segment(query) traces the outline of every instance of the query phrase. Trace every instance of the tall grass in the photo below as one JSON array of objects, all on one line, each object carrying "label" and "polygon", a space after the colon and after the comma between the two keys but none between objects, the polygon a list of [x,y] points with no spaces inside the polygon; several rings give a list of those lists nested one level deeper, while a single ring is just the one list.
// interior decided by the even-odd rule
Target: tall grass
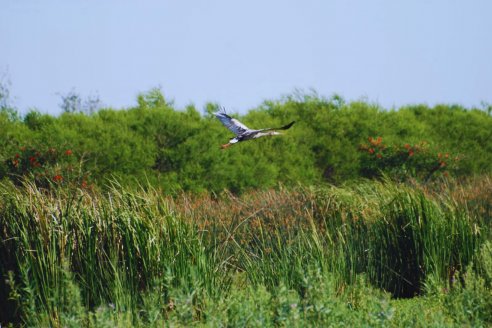
[{"label": "tall grass", "polygon": [[[430,273],[445,285],[455,272],[461,270],[470,262],[475,251],[485,236],[478,227],[487,227],[482,224],[483,218],[456,205],[452,199],[433,199],[425,195],[423,191],[399,185],[371,182],[352,188],[306,189],[295,192],[271,192],[246,201],[251,202],[236,211],[241,215],[248,208],[262,208],[259,204],[267,202],[265,198],[271,198],[263,211],[256,213],[254,224],[247,225],[241,233],[241,240],[236,242],[240,251],[238,262],[251,281],[275,288],[281,282],[292,288],[302,291],[302,276],[308,268],[315,267],[335,274],[341,285],[354,282],[358,274],[365,273],[371,282],[398,297],[411,297],[421,293],[423,282]],[[285,198],[289,198],[290,207],[284,207]]]},{"label": "tall grass", "polygon": [[1,208],[2,245],[1,252],[3,258],[11,257],[2,267],[2,275],[13,272],[23,292],[19,297],[21,315],[28,317],[36,313],[45,313],[53,326],[60,322],[60,305],[70,303],[65,292],[67,287],[64,282],[67,271],[73,275],[73,280],[80,288],[82,303],[89,309],[101,304],[111,304],[119,311],[133,311],[142,301],[140,292],[161,287],[164,295],[163,302],[170,301],[165,292],[171,287],[177,285],[190,289],[201,288],[211,294],[227,286],[215,272],[220,265],[214,251],[206,251],[199,231],[176,215],[158,198],[156,193],[148,192],[145,196],[119,191],[115,186],[106,194],[93,194],[79,191],[57,190],[46,192],[37,189],[30,184],[22,190],[3,190],[3,200]]},{"label": "tall grass", "polygon": [[[21,322],[36,326],[97,325],[98,320],[111,320],[116,325],[147,325],[171,319],[186,325],[196,321],[212,323],[239,320],[243,312],[236,308],[264,302],[264,324],[280,324],[284,318],[314,321],[330,299],[332,306],[350,310],[366,309],[363,294],[373,295],[377,309],[391,317],[385,298],[366,284],[389,292],[396,297],[410,297],[422,294],[429,280],[443,289],[452,287],[476,256],[482,242],[489,237],[490,204],[479,196],[471,197],[466,186],[447,186],[438,193],[426,187],[411,187],[386,181],[339,187],[283,189],[255,192],[238,197],[227,193],[220,195],[182,195],[170,198],[151,188],[125,192],[116,182],[103,191],[55,188],[43,191],[27,183],[20,189],[5,183],[1,185],[0,220],[0,253],[2,281],[0,285],[0,312],[3,322]],[[314,305],[316,316],[309,314]],[[341,303],[336,303],[333,297],[340,297]]]}]

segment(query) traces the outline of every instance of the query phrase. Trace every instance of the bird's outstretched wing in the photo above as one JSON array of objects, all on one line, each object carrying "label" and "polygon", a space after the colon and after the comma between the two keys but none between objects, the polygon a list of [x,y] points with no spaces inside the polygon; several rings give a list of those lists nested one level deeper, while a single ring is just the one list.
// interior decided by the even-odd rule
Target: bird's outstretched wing
[{"label": "bird's outstretched wing", "polygon": [[295,122],[296,121],[292,121],[292,122],[284,126],[277,128],[269,128],[258,130],[264,132],[266,131],[281,130],[286,130],[290,128]]},{"label": "bird's outstretched wing", "polygon": [[238,136],[248,131],[250,131],[250,129],[238,120],[227,115],[224,109],[222,108],[221,110],[215,113],[215,115],[221,122],[221,123],[236,135]]}]

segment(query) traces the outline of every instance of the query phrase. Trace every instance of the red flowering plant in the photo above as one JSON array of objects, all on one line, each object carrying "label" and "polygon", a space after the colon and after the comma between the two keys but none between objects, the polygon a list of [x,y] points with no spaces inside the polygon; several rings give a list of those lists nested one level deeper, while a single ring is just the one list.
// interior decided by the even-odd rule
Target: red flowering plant
[{"label": "red flowering plant", "polygon": [[31,180],[39,187],[46,188],[63,185],[74,185],[83,188],[87,188],[89,174],[82,170],[83,165],[71,149],[65,149],[59,150],[55,148],[50,148],[43,150],[32,147],[20,147],[18,151],[11,157],[6,160],[7,174],[6,174],[15,185],[21,185],[26,179]]},{"label": "red flowering plant", "polygon": [[377,138],[369,137],[368,142],[360,145],[359,149],[361,152],[361,161],[360,172],[363,177],[370,178],[380,177],[384,174],[389,176],[398,180],[406,180],[410,178],[425,181],[440,176],[448,176],[449,172],[455,169],[459,161],[459,156],[452,156],[448,153],[440,152],[430,146],[427,142],[423,141],[417,144],[389,145],[384,144],[382,137],[378,136]]}]

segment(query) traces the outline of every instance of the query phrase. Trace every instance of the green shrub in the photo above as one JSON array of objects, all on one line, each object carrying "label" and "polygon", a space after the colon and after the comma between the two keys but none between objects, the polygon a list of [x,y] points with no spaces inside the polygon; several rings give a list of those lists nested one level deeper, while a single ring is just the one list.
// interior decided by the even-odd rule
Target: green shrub
[{"label": "green shrub", "polygon": [[374,138],[368,137],[369,144],[361,144],[359,148],[362,154],[361,159],[361,176],[368,178],[380,177],[384,175],[393,179],[400,181],[410,180],[410,179],[427,182],[432,178],[443,176],[447,177],[449,172],[456,173],[456,168],[460,158],[452,155],[434,150],[425,142],[421,142],[415,145],[406,144],[402,145],[387,145],[383,143],[381,137]]},{"label": "green shrub", "polygon": [[30,180],[35,183],[37,187],[48,188],[53,186],[70,185],[77,187],[86,188],[89,186],[89,173],[84,171],[81,163],[71,149],[67,149],[61,151],[54,148],[50,148],[46,150],[42,150],[31,147],[21,147],[13,157],[6,160],[7,171],[6,175],[15,185],[20,186],[26,182],[26,180]]}]

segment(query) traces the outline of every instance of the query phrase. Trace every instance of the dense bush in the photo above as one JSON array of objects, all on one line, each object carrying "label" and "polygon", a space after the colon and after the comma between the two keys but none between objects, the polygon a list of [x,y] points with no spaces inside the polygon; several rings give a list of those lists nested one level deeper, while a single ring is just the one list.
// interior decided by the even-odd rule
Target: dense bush
[{"label": "dense bush", "polygon": [[373,138],[369,136],[367,144],[361,144],[360,151],[362,152],[360,164],[361,168],[360,172],[363,177],[370,178],[379,177],[383,174],[385,174],[399,180],[415,179],[419,181],[426,182],[433,178],[440,176],[448,177],[450,171],[456,174],[456,169],[459,164],[460,157],[451,155],[448,153],[442,153],[430,148],[428,144],[424,142],[414,145],[407,144],[403,145],[385,145],[381,137]]},{"label": "dense bush", "polygon": [[12,158],[8,159],[6,164],[9,176],[16,186],[20,186],[27,180],[34,182],[38,187],[49,188],[53,186],[68,185],[73,185],[84,188],[88,187],[89,174],[82,171],[83,165],[79,162],[71,149],[61,150],[61,151],[54,148],[50,148],[46,150],[42,150],[31,148],[21,147],[19,150]]},{"label": "dense bush", "polygon": [[[319,184],[324,182],[339,183],[360,177],[372,178],[388,175],[399,180],[410,178],[425,180],[445,175],[462,176],[492,172],[492,117],[483,111],[441,104],[432,108],[423,105],[409,106],[395,110],[387,111],[374,104],[359,102],[346,103],[338,96],[327,99],[314,95],[293,95],[277,101],[267,101],[240,118],[249,127],[256,128],[280,125],[295,119],[296,124],[281,137],[265,138],[238,144],[224,151],[218,148],[232,136],[212,114],[217,107],[210,104],[203,116],[192,106],[177,111],[155,88],[147,94],[140,95],[137,107],[121,110],[104,109],[90,115],[79,113],[65,113],[56,117],[32,111],[23,118],[4,112],[0,113],[0,138],[4,145],[0,150],[0,177],[16,178],[19,172],[9,164],[22,146],[28,149],[71,149],[97,184],[104,186],[108,178],[116,176],[123,185],[133,185],[148,181],[169,193],[175,193],[180,190],[218,192],[227,189],[236,193],[255,188],[268,188],[276,185]],[[373,145],[380,137],[380,144]]]}]

